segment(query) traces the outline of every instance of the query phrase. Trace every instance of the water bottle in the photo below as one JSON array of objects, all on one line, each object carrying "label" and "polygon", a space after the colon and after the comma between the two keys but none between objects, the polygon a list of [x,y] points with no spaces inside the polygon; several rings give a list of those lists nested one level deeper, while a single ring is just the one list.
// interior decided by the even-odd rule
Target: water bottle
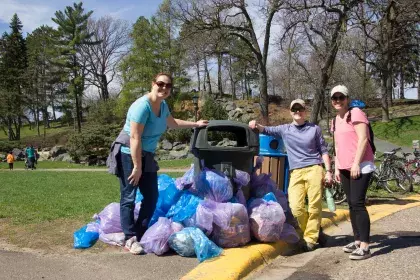
[{"label": "water bottle", "polygon": [[336,208],[335,202],[332,194],[330,190],[330,188],[325,188],[325,195],[328,208],[330,212],[335,212]]}]

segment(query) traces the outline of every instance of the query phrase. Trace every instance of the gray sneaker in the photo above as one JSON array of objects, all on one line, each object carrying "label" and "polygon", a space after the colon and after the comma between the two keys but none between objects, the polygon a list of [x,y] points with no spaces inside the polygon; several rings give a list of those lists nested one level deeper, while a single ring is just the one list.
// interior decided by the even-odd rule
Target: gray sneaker
[{"label": "gray sneaker", "polygon": [[130,251],[131,248],[134,243],[138,241],[137,240],[136,236],[131,237],[130,239],[126,240],[124,248],[125,249],[123,250]]},{"label": "gray sneaker", "polygon": [[144,253],[144,250],[140,244],[140,242],[134,242],[131,246],[130,251],[129,249],[130,253],[131,253],[135,255],[139,255]]},{"label": "gray sneaker", "polygon": [[371,257],[371,253],[369,249],[365,250],[361,248],[358,248],[351,253],[349,257],[352,260],[363,260]]},{"label": "gray sneaker", "polygon": [[348,253],[352,253],[354,251],[359,248],[359,244],[358,246],[355,242],[353,242],[347,245],[342,248],[344,252]]}]

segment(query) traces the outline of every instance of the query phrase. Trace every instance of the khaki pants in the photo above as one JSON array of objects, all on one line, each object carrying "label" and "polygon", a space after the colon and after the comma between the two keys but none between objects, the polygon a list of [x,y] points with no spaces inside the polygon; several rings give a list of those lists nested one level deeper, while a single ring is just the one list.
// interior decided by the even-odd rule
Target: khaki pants
[{"label": "khaki pants", "polygon": [[[322,186],[324,175],[323,167],[319,165],[314,165],[303,168],[292,170],[288,191],[289,199],[289,204],[293,215],[298,222],[299,226],[303,233],[303,237],[305,241],[313,244],[317,243],[320,229],[322,208]],[[306,211],[305,202],[305,197],[308,196],[308,211]]]}]

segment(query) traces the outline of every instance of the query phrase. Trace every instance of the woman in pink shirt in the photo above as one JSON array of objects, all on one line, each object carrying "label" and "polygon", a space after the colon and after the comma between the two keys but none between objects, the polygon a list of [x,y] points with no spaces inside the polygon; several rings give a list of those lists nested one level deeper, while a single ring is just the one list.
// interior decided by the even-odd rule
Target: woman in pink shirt
[{"label": "woman in pink shirt", "polygon": [[346,194],[350,212],[350,217],[355,241],[343,247],[344,252],[350,253],[350,259],[355,260],[368,259],[371,255],[369,248],[370,228],[370,219],[365,204],[366,193],[368,188],[371,175],[375,169],[373,152],[369,142],[369,133],[368,126],[369,122],[364,112],[357,108],[349,109],[350,100],[347,87],[342,85],[338,85],[331,90],[331,98],[333,107],[337,110],[337,115],[332,127],[334,135],[334,142],[336,155],[335,174],[335,179],[341,183]]}]

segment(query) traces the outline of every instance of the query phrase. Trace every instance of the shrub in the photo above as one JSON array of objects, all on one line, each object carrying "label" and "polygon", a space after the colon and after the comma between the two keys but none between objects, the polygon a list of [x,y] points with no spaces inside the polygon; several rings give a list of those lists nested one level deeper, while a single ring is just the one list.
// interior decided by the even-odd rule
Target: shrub
[{"label": "shrub", "polygon": [[228,119],[228,114],[221,104],[217,103],[214,99],[209,98],[204,104],[202,108],[201,109],[201,119],[214,120],[224,120]]},{"label": "shrub", "polygon": [[172,143],[175,142],[187,143],[190,141],[192,134],[192,130],[190,129],[171,129],[173,130],[168,130],[162,135],[162,139],[165,139]]},{"label": "shrub", "polygon": [[15,148],[21,147],[21,143],[18,141],[0,141],[0,152],[5,153],[7,153]]},{"label": "shrub", "polygon": [[83,156],[91,156],[106,157],[109,151],[109,148],[112,142],[114,141],[121,129],[121,125],[112,124],[108,125],[94,125],[86,128],[80,133],[75,133],[71,134],[68,141],[66,145],[70,155],[76,162]]},{"label": "shrub", "polygon": [[117,104],[117,100],[113,99],[108,99],[110,100],[96,102],[96,103],[92,105],[89,109],[88,121],[91,123],[107,124],[116,123],[121,123],[122,119],[117,116],[116,112]]}]

